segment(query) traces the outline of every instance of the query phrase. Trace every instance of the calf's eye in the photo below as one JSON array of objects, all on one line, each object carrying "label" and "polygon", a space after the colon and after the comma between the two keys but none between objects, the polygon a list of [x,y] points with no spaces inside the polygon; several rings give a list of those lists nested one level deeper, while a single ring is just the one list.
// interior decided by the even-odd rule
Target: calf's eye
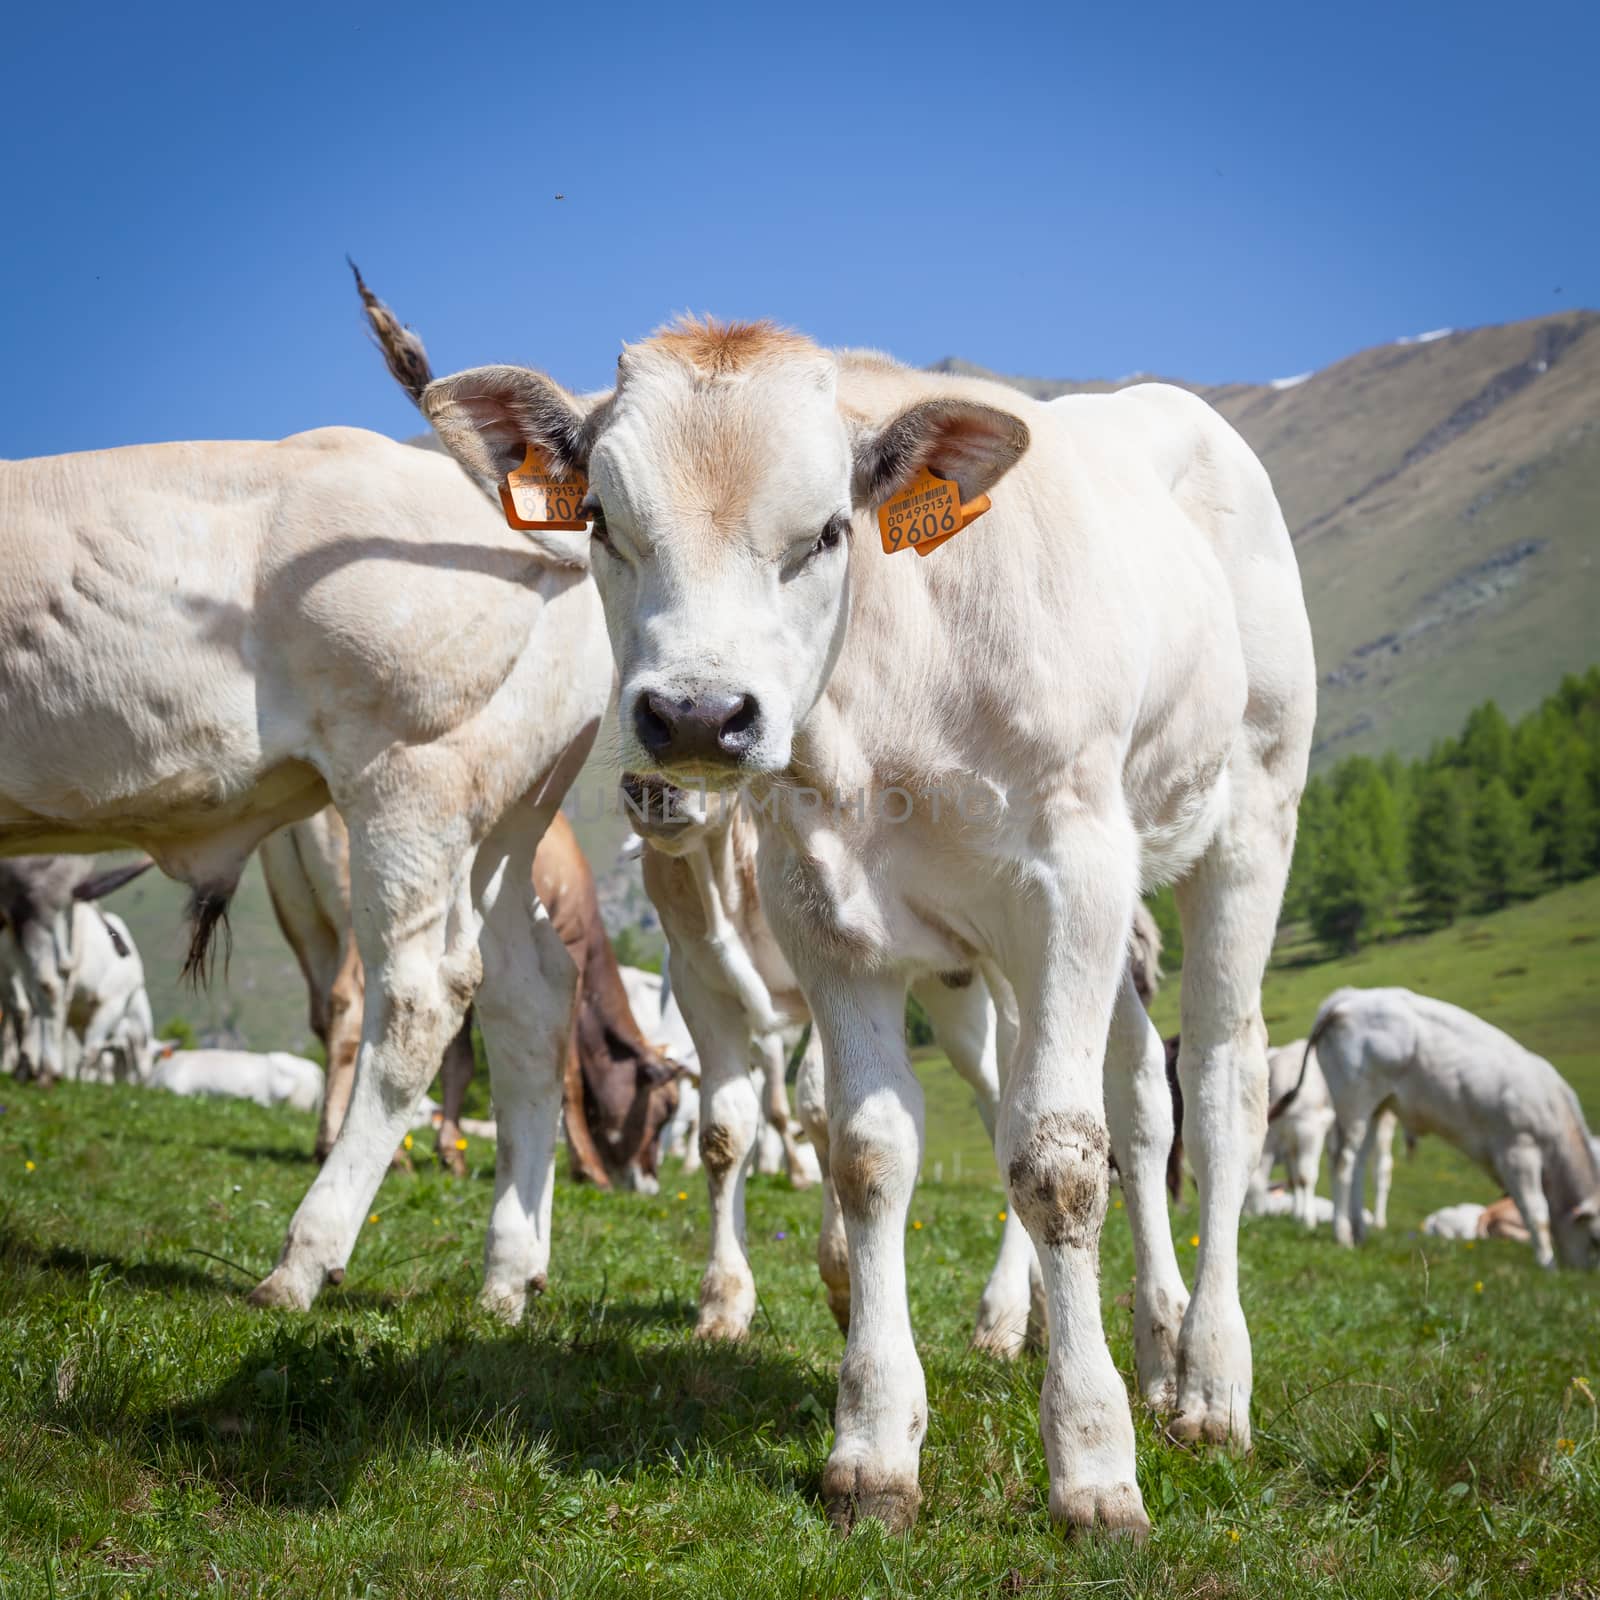
[{"label": "calf's eye", "polygon": [[608,533],[604,511],[598,500],[591,495],[585,498],[580,507],[580,514],[591,523],[591,541],[597,543],[611,555],[617,556],[618,552]]},{"label": "calf's eye", "polygon": [[819,535],[809,554],[813,558],[836,547],[841,541],[848,530],[848,519],[842,516],[836,516],[827,523]]}]

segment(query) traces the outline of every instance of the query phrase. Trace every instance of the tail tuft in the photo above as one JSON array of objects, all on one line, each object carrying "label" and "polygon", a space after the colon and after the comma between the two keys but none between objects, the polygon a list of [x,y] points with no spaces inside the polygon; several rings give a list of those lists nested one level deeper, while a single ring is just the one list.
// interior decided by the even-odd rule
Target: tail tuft
[{"label": "tail tuft", "polygon": [[190,907],[191,939],[181,976],[194,989],[208,987],[214,972],[213,937],[221,930],[225,981],[231,961],[232,937],[228,914],[232,891],[232,887],[223,891],[195,890]]},{"label": "tail tuft", "polygon": [[434,377],[426,350],[419,336],[408,327],[402,325],[385,303],[370,291],[354,261],[347,257],[374,341],[382,353],[391,374],[420,408],[422,394]]}]

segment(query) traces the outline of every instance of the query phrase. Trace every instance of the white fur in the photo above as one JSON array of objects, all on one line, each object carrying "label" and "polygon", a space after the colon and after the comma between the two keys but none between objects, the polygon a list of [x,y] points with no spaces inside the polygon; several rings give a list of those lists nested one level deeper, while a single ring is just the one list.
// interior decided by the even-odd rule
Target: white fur
[{"label": "white fur", "polygon": [[[1237,1280],[1237,1218],[1264,1133],[1266,1066],[1259,993],[1287,869],[1314,714],[1315,672],[1294,554],[1267,477],[1240,438],[1195,396],[1153,384],[1042,405],[1000,386],[770,339],[719,377],[664,339],[625,351],[616,395],[588,410],[590,482],[610,532],[594,566],[620,671],[623,765],[644,772],[658,764],[634,731],[634,709],[647,691],[685,702],[760,703],[736,761],[663,759],[666,777],[755,783],[758,799],[783,801],[762,822],[762,903],[815,1016],[826,1059],[827,1153],[850,1255],[850,1325],[824,1497],[839,1523],[874,1515],[899,1528],[913,1518],[927,1399],[906,1303],[904,1229],[922,1141],[922,1096],[907,1060],[901,1020],[907,983],[986,961],[1016,993],[1018,1027],[995,1132],[1014,1207],[1039,1249],[1052,1338],[1040,1409],[1056,1519],[1143,1531],[1130,1411],[1100,1326],[1097,1243],[1107,1197],[1104,1062],[1139,888],[1175,880],[1185,933],[1181,1074],[1202,1217],[1198,1275],[1176,1345],[1174,1434],[1248,1443],[1251,1363]],[[964,501],[992,490],[990,514],[928,559],[880,549],[867,483],[896,487],[925,464],[956,478]],[[521,414],[494,387],[549,385],[500,372],[430,388],[424,404],[465,461]],[[914,823],[853,797],[904,792]],[[851,538],[830,548],[818,535],[841,512],[854,517]],[[1129,1025],[1123,1070],[1146,1056]],[[956,808],[955,786],[983,805]]]},{"label": "white fur", "polygon": [[263,1106],[286,1106],[303,1112],[316,1112],[321,1106],[324,1089],[324,1070],[314,1062],[286,1052],[257,1053],[218,1049],[171,1052],[156,1062],[150,1085],[181,1095],[243,1098]]},{"label": "white fur", "polygon": [[0,600],[0,854],[141,847],[170,875],[211,894],[230,893],[249,855],[273,829],[335,803],[350,830],[356,935],[368,982],[357,1082],[340,1136],[292,1220],[278,1265],[256,1292],[258,1303],[305,1307],[348,1260],[382,1175],[473,993],[492,1068],[500,1139],[485,1262],[484,1303],[513,1319],[548,1266],[553,1152],[575,971],[530,888],[533,850],[592,741],[613,671],[592,587],[512,532],[450,461],[353,429],[324,429],[280,441],[158,445],[0,464],[0,536],[7,544],[8,576]]},{"label": "white fur", "polygon": [[1365,1229],[1355,1205],[1378,1111],[1392,1107],[1410,1136],[1438,1133],[1499,1180],[1519,1210],[1541,1265],[1600,1265],[1600,1174],[1577,1097],[1555,1068],[1485,1021],[1456,1006],[1400,988],[1360,990],[1344,988],[1325,999],[1312,1032],[1340,1125],[1342,1141],[1334,1182],[1335,1234],[1341,1244],[1359,1243]]},{"label": "white fur", "polygon": [[[1310,1229],[1332,1218],[1332,1209],[1319,1203],[1315,1193],[1325,1143],[1332,1137],[1331,1160],[1336,1161],[1339,1143],[1332,1099],[1313,1048],[1307,1057],[1305,1039],[1269,1050],[1269,1104],[1274,1105],[1295,1089],[1287,1108],[1269,1124],[1261,1160],[1252,1178],[1245,1205],[1246,1215],[1281,1215],[1268,1187],[1273,1168],[1282,1161],[1287,1178],[1289,1212]],[[1375,1194],[1373,1214],[1377,1228],[1386,1228],[1388,1199],[1393,1175],[1393,1144],[1399,1121],[1391,1111],[1380,1112],[1375,1129]]]}]

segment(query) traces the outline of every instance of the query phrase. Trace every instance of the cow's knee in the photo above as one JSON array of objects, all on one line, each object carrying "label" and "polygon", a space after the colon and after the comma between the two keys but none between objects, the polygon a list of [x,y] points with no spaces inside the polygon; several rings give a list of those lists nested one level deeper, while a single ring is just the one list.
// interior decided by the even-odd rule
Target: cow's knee
[{"label": "cow's knee", "polygon": [[1018,1214],[1038,1246],[1095,1249],[1107,1208],[1109,1188],[1109,1142],[1104,1124],[1086,1111],[1047,1112],[1014,1141],[1007,1155],[1008,1189]]},{"label": "cow's knee", "polygon": [[742,1168],[755,1145],[759,1120],[753,1092],[739,1093],[737,1084],[703,1098],[698,1143],[701,1160],[710,1181],[719,1183],[730,1179]]},{"label": "cow's knee", "polygon": [[832,1130],[829,1142],[829,1171],[841,1205],[847,1214],[858,1217],[870,1216],[895,1205],[907,1203],[915,1181],[918,1162],[918,1139],[914,1126],[901,1126],[893,1116],[881,1116],[876,1110],[871,1115],[860,1111]]}]

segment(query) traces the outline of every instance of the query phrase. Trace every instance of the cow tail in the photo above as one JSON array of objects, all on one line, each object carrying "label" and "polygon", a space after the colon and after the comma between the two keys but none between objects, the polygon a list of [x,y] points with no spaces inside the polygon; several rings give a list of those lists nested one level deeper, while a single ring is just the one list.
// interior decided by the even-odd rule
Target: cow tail
[{"label": "cow tail", "polygon": [[1268,1121],[1269,1125],[1280,1117],[1292,1104],[1303,1086],[1311,1053],[1337,1015],[1337,1008],[1332,1008],[1319,1015],[1308,1038],[1296,1082],[1268,1111]]},{"label": "cow tail", "polygon": [[155,865],[153,859],[147,857],[140,862],[115,868],[87,879],[75,887],[72,892],[73,899],[82,902],[95,902],[114,892],[139,877]]},{"label": "cow tail", "polygon": [[368,288],[356,264],[347,256],[370,331],[392,375],[420,410],[422,394],[434,377],[425,347],[415,331],[401,324],[390,308]]}]

